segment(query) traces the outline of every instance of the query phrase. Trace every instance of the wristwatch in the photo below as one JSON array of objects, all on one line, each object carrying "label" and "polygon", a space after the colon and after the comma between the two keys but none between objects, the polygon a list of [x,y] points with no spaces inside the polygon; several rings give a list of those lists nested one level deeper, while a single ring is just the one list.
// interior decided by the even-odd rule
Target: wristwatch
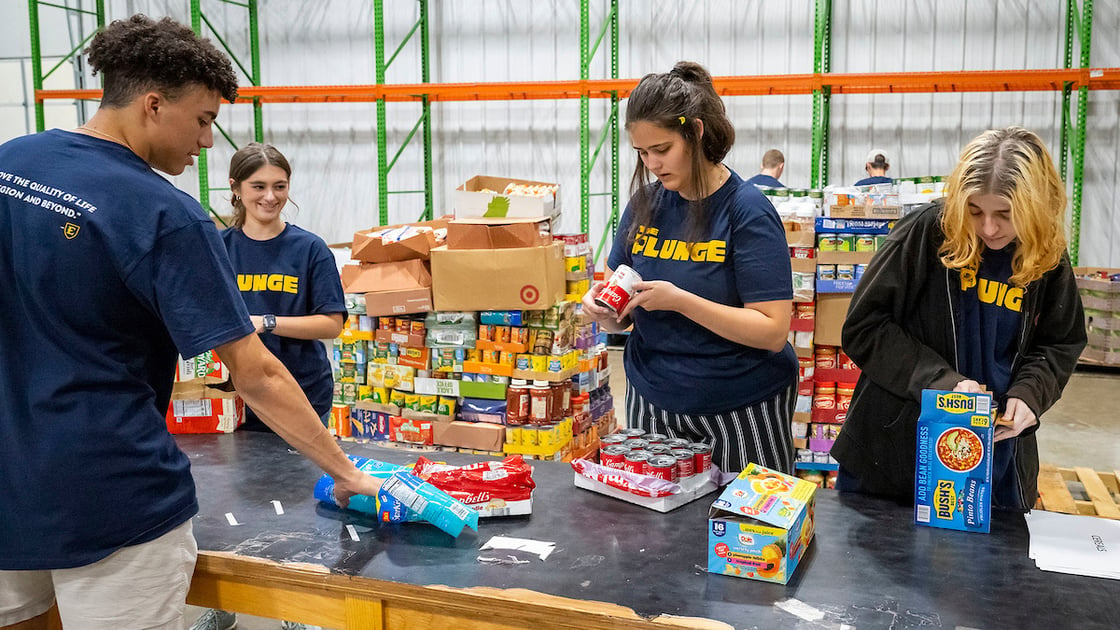
[{"label": "wristwatch", "polygon": [[277,325],[277,320],[276,315],[272,314],[266,314],[262,316],[263,322],[263,331],[267,333],[274,331]]}]

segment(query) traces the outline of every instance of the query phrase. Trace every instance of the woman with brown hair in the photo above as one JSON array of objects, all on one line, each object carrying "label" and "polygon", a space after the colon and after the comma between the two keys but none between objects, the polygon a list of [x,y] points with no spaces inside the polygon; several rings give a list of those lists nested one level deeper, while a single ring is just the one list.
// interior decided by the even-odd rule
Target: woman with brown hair
[{"label": "woman with brown hair", "polygon": [[1058,400],[1086,342],[1082,307],[1066,249],[1064,224],[1066,190],[1040,137],[1026,129],[1011,127],[984,132],[965,147],[947,183],[945,198],[915,212],[898,223],[868,267],[854,294],[843,330],[842,347],[862,369],[845,424],[831,452],[841,465],[837,488],[913,499],[917,421],[922,389],[991,392],[1000,409],[993,460],[993,505],[1007,509],[1030,510],[1037,497],[1038,452],[1035,434],[1040,416]]}]

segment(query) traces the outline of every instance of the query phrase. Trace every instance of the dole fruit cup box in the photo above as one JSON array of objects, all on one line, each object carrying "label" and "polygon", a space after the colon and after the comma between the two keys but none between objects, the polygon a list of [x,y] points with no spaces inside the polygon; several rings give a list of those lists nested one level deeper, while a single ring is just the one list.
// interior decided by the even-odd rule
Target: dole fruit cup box
[{"label": "dole fruit cup box", "polygon": [[922,394],[921,412],[918,420],[915,483],[915,522],[920,525],[966,531],[989,533],[992,489],[993,407],[991,395],[934,390],[925,390]]},{"label": "dole fruit cup box", "polygon": [[708,572],[713,573],[787,584],[813,537],[816,484],[750,463],[710,507],[708,538]]}]

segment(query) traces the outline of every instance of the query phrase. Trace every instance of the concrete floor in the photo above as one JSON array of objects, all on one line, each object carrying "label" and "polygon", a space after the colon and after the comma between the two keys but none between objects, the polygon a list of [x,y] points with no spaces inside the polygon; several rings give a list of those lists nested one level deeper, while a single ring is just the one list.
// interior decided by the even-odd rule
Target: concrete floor
[{"label": "concrete floor", "polygon": [[[1067,386],[1062,399],[1045,415],[1038,436],[1041,461],[1061,467],[1085,466],[1100,471],[1120,470],[1120,424],[1117,420],[1120,409],[1120,370],[1087,369],[1078,369]],[[612,367],[612,388],[619,417],[624,417],[623,399],[625,391],[625,379],[620,351],[611,350],[609,360]],[[243,630],[272,630],[280,628],[280,621],[239,614],[238,629]],[[203,612],[199,607],[189,607],[186,616],[189,625]]]}]

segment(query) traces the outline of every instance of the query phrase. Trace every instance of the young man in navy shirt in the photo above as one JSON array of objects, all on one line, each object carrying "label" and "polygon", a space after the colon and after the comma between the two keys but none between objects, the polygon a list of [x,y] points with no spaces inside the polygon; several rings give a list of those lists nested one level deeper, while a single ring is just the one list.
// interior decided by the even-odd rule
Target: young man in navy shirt
[{"label": "young man in navy shirt", "polygon": [[868,176],[856,182],[854,186],[862,186],[887,183],[893,182],[886,174],[890,166],[889,158],[885,151],[878,149],[872,149],[866,157],[865,162],[865,170]]},{"label": "young man in navy shirt", "polygon": [[770,149],[763,156],[760,173],[745,181],[758,187],[769,188],[786,188],[779,180],[784,170],[784,155],[780,150],[774,149]]},{"label": "young man in navy shirt", "polygon": [[75,131],[53,130],[16,139],[0,146],[0,277],[7,279],[0,295],[0,475],[0,626],[47,627],[47,611],[56,602],[65,628],[180,628],[197,550],[190,523],[198,508],[188,461],[164,426],[177,355],[193,356],[214,347],[228,365],[239,393],[277,433],[341,482],[343,501],[355,494],[376,494],[378,484],[355,469],[321,423],[292,377],[259,340],[239,293],[225,248],[199,203],[152,170],[180,175],[201,149],[212,146],[212,127],[221,99],[234,100],[237,80],[226,57],[183,25],[138,15],[112,24],[94,37],[87,52],[92,69],[103,74],[104,94],[98,113]]}]

